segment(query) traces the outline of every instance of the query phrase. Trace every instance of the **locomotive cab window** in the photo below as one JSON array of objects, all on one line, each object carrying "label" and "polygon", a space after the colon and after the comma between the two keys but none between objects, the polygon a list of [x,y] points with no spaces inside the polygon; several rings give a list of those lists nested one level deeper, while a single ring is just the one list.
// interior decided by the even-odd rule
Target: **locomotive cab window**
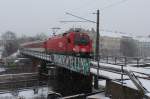
[{"label": "locomotive cab window", "polygon": [[84,35],[76,34],[74,39],[74,43],[77,45],[87,45],[89,42],[90,41],[88,35]]}]

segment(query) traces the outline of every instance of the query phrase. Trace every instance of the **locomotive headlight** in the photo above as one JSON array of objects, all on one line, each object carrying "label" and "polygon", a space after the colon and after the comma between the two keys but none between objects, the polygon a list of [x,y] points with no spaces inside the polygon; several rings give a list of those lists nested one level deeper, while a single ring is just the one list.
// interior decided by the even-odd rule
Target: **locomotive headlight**
[{"label": "locomotive headlight", "polygon": [[74,50],[72,51],[79,52],[79,48],[80,47],[76,46],[72,49]]},{"label": "locomotive headlight", "polygon": [[73,51],[76,51],[76,48],[73,48]]},{"label": "locomotive headlight", "polygon": [[86,52],[86,50],[87,49],[83,48],[82,47],[81,52]]}]

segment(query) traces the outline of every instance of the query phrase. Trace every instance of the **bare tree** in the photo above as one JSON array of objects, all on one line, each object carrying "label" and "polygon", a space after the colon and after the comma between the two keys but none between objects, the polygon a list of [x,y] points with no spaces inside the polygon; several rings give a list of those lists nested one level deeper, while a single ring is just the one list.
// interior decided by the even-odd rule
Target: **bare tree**
[{"label": "bare tree", "polygon": [[46,34],[44,33],[40,33],[36,35],[35,38],[35,39],[40,40],[44,40],[48,38]]},{"label": "bare tree", "polygon": [[1,36],[4,43],[4,50],[2,56],[5,57],[6,57],[17,51],[18,47],[19,47],[19,43],[17,42],[17,38],[15,33],[10,31],[8,31],[3,34],[1,35],[3,36]]},{"label": "bare tree", "polygon": [[120,46],[120,50],[123,55],[124,56],[131,57],[135,57],[137,53],[137,45],[135,40],[130,37],[122,37]]}]

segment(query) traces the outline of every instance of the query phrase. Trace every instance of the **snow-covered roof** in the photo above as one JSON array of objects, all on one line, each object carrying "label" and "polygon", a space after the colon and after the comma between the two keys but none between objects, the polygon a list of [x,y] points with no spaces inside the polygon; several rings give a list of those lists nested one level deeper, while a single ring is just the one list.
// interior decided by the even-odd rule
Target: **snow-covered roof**
[{"label": "snow-covered roof", "polygon": [[150,42],[150,37],[146,36],[138,36],[134,35],[121,32],[115,31],[117,32],[113,31],[108,31],[110,30],[106,31],[101,30],[100,32],[100,36],[104,36],[113,37],[119,38],[126,37],[130,37],[141,42]]},{"label": "snow-covered roof", "polygon": [[100,31],[100,36],[104,36],[113,37],[121,38],[122,36],[131,37],[129,34],[127,34],[119,32],[106,31]]},{"label": "snow-covered roof", "polygon": [[140,37],[134,37],[134,39],[139,41],[140,42],[150,42],[150,37],[142,37],[138,36]]}]

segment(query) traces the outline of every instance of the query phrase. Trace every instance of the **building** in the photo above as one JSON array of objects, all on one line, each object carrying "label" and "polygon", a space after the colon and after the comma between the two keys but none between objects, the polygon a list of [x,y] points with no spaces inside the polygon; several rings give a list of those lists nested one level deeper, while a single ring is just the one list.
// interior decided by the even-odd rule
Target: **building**
[{"label": "building", "polygon": [[121,55],[120,50],[120,45],[121,43],[120,42],[121,38],[114,37],[102,36],[101,35],[100,42],[100,50],[102,54],[102,55],[111,56],[120,56]]},{"label": "building", "polygon": [[143,58],[150,57],[150,38],[148,37],[137,37],[134,39],[137,39],[138,43],[137,41],[138,50],[137,48],[138,52],[138,56],[141,57],[145,57]]},{"label": "building", "polygon": [[[100,32],[100,44],[99,42],[100,53],[101,55],[110,56],[120,56],[121,55],[120,50],[120,46],[121,36],[113,35],[112,35],[107,32]],[[95,33],[93,29],[89,34],[90,37],[92,38],[94,51],[95,51],[96,45],[96,31]]]}]

